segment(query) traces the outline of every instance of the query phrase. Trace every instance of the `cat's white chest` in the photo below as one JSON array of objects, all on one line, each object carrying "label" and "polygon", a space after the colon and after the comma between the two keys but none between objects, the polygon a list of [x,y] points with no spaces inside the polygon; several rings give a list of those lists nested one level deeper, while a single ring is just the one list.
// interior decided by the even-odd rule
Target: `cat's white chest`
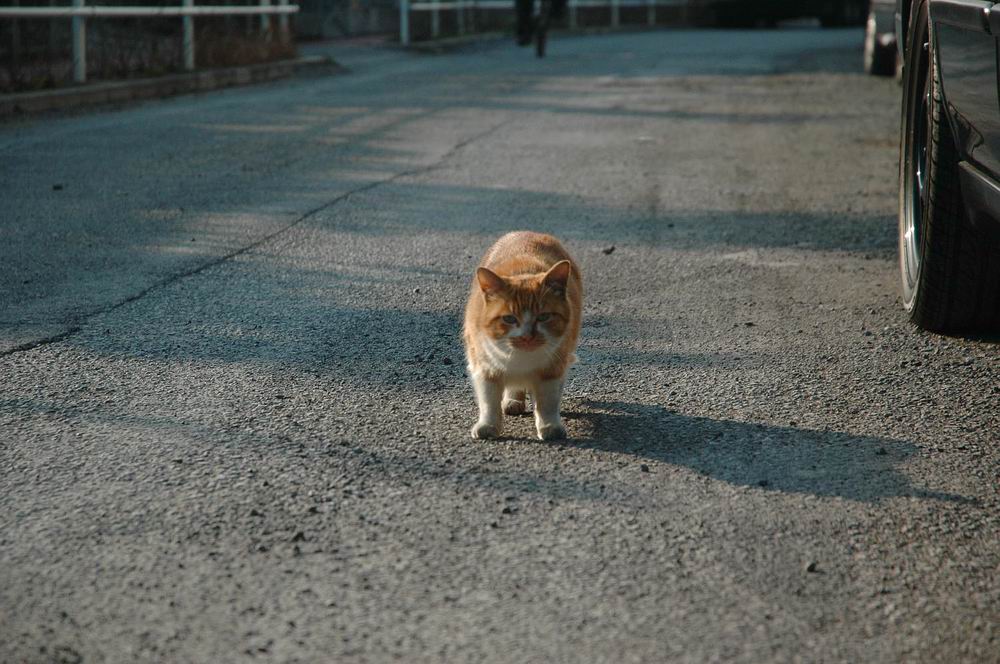
[{"label": "cat's white chest", "polygon": [[513,349],[507,344],[483,337],[480,346],[484,352],[484,361],[491,373],[497,373],[505,375],[508,379],[516,381],[521,378],[529,378],[534,374],[548,367],[552,361],[548,344],[532,351],[528,351]]}]

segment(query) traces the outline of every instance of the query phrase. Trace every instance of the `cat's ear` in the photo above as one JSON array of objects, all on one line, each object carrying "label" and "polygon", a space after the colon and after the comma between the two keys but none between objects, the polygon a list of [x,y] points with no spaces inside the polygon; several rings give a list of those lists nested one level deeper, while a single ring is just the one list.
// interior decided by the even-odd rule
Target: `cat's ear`
[{"label": "cat's ear", "polygon": [[559,292],[566,292],[567,284],[571,271],[571,263],[567,260],[563,260],[552,266],[545,275],[543,279],[544,284],[548,287]]},{"label": "cat's ear", "polygon": [[479,267],[476,274],[477,280],[480,287],[484,294],[488,297],[497,294],[506,290],[506,285],[502,278],[490,270],[484,267]]}]

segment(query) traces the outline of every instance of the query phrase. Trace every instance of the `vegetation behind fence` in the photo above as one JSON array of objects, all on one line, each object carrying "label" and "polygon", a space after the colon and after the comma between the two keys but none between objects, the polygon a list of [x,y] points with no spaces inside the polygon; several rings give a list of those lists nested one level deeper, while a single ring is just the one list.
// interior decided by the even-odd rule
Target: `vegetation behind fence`
[{"label": "vegetation behind fence", "polygon": [[[182,71],[183,64],[181,19],[176,17],[108,18],[87,19],[87,80],[105,80],[153,76]],[[0,22],[0,93],[42,89],[70,84],[72,77],[71,18],[21,19],[2,18]],[[295,56],[295,42],[274,38],[278,23],[273,19],[269,22],[270,28],[264,28],[260,16],[197,17],[195,24],[197,67],[222,67],[258,63]],[[101,6],[178,6],[178,0],[101,0]],[[0,0],[9,6],[36,6],[49,7],[70,6],[65,0],[23,0],[19,3]],[[225,3],[201,2],[197,4],[258,5],[260,0],[233,0]]]}]

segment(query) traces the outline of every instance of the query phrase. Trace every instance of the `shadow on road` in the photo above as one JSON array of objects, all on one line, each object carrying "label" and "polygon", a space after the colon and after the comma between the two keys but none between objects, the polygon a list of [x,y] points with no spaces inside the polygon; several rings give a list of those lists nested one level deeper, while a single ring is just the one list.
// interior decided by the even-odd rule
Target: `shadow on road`
[{"label": "shadow on road", "polygon": [[584,432],[570,444],[610,452],[625,453],[639,458],[690,468],[706,476],[735,485],[755,487],[771,491],[841,498],[863,502],[874,502],[893,497],[905,497],[965,503],[973,501],[960,495],[925,490],[914,486],[896,467],[916,453],[916,446],[910,442],[830,431],[821,431],[688,416],[675,413],[659,405],[588,400],[570,401],[564,414],[571,431]]},{"label": "shadow on road", "polygon": [[[895,217],[879,212],[813,211],[794,201],[774,199],[759,202],[759,209],[749,210],[741,194],[719,200],[719,207],[693,208],[659,206],[654,210],[608,205],[552,191],[533,191],[523,188],[477,187],[420,183],[396,182],[381,192],[378,200],[356,199],[353,204],[363,213],[347,218],[308,220],[309,226],[349,233],[360,240],[371,237],[419,237],[428,233],[427,210],[434,210],[433,231],[460,234],[455,240],[468,246],[470,233],[482,244],[467,252],[473,261],[502,232],[527,228],[553,233],[573,247],[612,244],[686,250],[768,248],[792,248],[797,250],[875,253],[888,257],[895,249]],[[484,215],[484,209],[499,211],[496,215]],[[458,246],[456,254],[467,247]]]},{"label": "shadow on road", "polygon": [[[1,254],[7,268],[1,271],[0,349],[77,326],[92,316],[232,253],[323,206],[345,195],[390,182],[395,176],[448,164],[431,142],[412,139],[485,112],[509,123],[540,122],[550,115],[581,119],[584,127],[597,120],[635,121],[636,135],[656,134],[663,142],[643,144],[648,153],[669,153],[670,134],[703,123],[745,132],[745,127],[842,122],[821,102],[804,111],[774,111],[770,90],[748,90],[742,75],[815,70],[808,58],[826,63],[821,67],[854,74],[861,31],[805,31],[776,35],[774,45],[757,34],[725,31],[674,31],[666,39],[649,35],[588,36],[584,52],[554,52],[542,67],[506,46],[490,57],[492,75],[480,73],[464,59],[443,59],[433,71],[385,68],[377,81],[360,74],[314,88],[305,96],[284,95],[255,104],[190,110],[180,103],[156,120],[167,140],[150,140],[142,113],[94,117],[90,130],[73,129],[64,140],[51,141],[39,132],[27,143],[4,137],[0,148],[13,164],[3,189],[13,213],[0,221],[8,246]],[[659,212],[651,218],[622,209],[594,207],[559,192],[413,185],[399,179],[391,184],[397,194],[396,220],[359,229],[359,233],[427,232],[417,225],[429,209],[441,212],[435,230],[469,233],[470,219],[483,216],[484,199],[519,225],[604,242],[668,243],[679,248],[724,245],[783,246],[868,250],[872,238],[890,237],[891,226],[884,217],[837,217],[804,212],[745,214],[740,192],[727,193],[736,210]],[[674,81],[669,105],[659,93],[647,98],[647,81]],[[58,177],[38,174],[51,172],[50,153],[73,155]],[[635,87],[626,100],[592,95],[592,89],[612,89]],[[722,85],[721,107],[702,108],[701,96]],[[491,217],[471,232],[496,234],[498,220]],[[527,146],[522,159],[541,160],[545,145]],[[722,180],[751,181],[751,173],[736,171]],[[656,40],[655,50],[638,48],[644,40]]]}]

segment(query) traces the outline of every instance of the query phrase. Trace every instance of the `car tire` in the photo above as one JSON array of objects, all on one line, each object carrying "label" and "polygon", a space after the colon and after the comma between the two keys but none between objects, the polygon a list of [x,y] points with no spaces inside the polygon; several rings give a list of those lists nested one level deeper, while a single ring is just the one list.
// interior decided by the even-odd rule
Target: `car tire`
[{"label": "car tire", "polygon": [[912,321],[921,328],[939,332],[958,332],[979,329],[996,329],[1000,318],[1000,257],[991,238],[982,229],[969,223],[962,200],[959,166],[960,158],[945,111],[932,29],[927,17],[927,0],[919,0],[912,11],[904,72],[901,135],[898,241],[903,303]]},{"label": "car tire", "polygon": [[896,44],[892,42],[887,43],[877,31],[875,12],[870,10],[866,24],[863,54],[863,65],[865,73],[878,76],[895,76],[897,67]]}]

